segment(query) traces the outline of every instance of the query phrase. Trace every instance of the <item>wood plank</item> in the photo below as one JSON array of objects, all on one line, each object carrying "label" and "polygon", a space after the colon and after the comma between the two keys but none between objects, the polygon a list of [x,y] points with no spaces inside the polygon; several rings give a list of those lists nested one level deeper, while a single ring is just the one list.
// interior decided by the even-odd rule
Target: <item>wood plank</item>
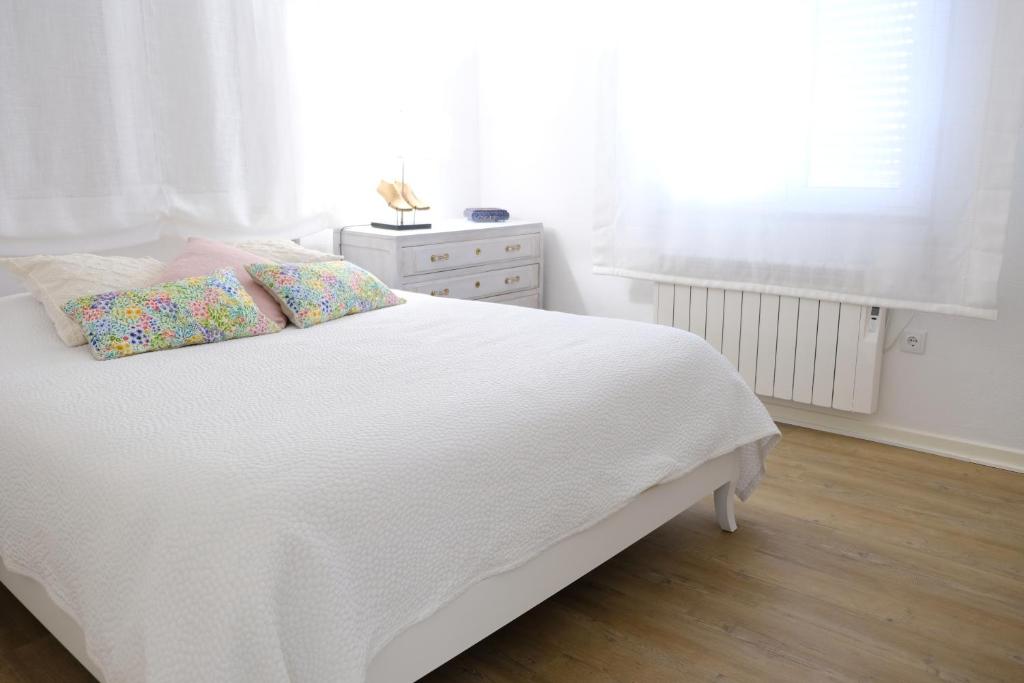
[{"label": "wood plank", "polygon": [[735,290],[726,290],[724,294],[722,353],[735,368],[739,368],[740,332],[741,327],[742,305],[742,292]]},{"label": "wood plank", "polygon": [[771,396],[773,391],[774,383],[777,340],[777,334],[780,300],[779,295],[763,294],[761,298],[761,304],[758,337],[758,347],[755,389],[758,394]]},{"label": "wood plank", "polygon": [[780,297],[774,384],[772,390],[772,395],[778,398],[790,400],[793,394],[794,374],[794,368],[799,310],[799,300],[794,297]]},{"label": "wood plank", "polygon": [[674,298],[674,320],[673,324],[676,328],[689,331],[690,327],[689,313],[691,290],[690,286],[680,285],[675,285]]},{"label": "wood plank", "polygon": [[724,323],[725,290],[710,287],[707,291],[706,320],[706,329],[705,338],[712,347],[721,352],[723,339]]},{"label": "wood plank", "polygon": [[831,407],[835,366],[835,354],[837,345],[840,303],[823,301],[819,303],[818,325],[815,346],[815,362],[812,395],[812,404],[820,406]]},{"label": "wood plank", "polygon": [[754,389],[756,377],[758,334],[761,294],[752,292],[743,292],[740,331],[740,341],[739,372],[750,387]]},{"label": "wood plank", "polygon": [[689,321],[689,327],[690,331],[702,337],[706,337],[707,288],[701,287],[691,287]]},{"label": "wood plank", "polygon": [[799,303],[796,348],[796,352],[794,360],[794,375],[792,401],[811,404],[815,361],[815,348],[817,341],[817,329],[818,323],[819,301],[815,299],[801,298]]},{"label": "wood plank", "polygon": [[856,372],[858,347],[862,328],[862,316],[865,310],[863,306],[843,303],[840,308],[833,387],[832,407],[838,410],[851,411],[853,407],[854,387]]}]

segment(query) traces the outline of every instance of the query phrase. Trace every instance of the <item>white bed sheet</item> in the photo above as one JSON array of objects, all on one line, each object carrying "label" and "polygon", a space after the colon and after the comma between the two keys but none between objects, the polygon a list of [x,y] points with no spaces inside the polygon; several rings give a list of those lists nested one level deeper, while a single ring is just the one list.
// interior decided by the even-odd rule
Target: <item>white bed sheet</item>
[{"label": "white bed sheet", "polygon": [[682,475],[708,459],[741,448],[740,496],[748,496],[763,473],[763,458],[779,434],[763,406],[724,359],[699,338],[669,327],[404,294],[409,303],[301,330],[104,362],[93,361],[85,347],[66,348],[55,335],[40,306],[25,294],[0,299],[0,555],[10,569],[35,577],[84,629],[91,655],[109,681],[360,681],[372,656],[403,629],[427,617],[480,579],[516,567],[559,540],[598,522],[651,486]]}]

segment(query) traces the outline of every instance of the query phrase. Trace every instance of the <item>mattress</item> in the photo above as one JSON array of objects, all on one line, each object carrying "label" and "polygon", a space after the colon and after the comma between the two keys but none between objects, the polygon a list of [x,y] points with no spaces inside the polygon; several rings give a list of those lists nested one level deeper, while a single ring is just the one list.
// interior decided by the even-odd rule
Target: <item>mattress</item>
[{"label": "mattress", "polygon": [[403,293],[407,304],[277,334],[98,362],[83,347],[67,348],[58,340],[40,306],[25,294],[0,298],[0,554],[8,569],[34,577],[83,628],[90,653],[109,681],[360,681],[374,655],[404,629],[424,619],[481,579],[517,567],[560,540],[594,525],[650,487],[683,475],[708,459],[739,449],[742,459],[738,495],[748,497],[763,473],[763,460],[779,433],[761,404],[726,361],[699,337],[668,327]]}]

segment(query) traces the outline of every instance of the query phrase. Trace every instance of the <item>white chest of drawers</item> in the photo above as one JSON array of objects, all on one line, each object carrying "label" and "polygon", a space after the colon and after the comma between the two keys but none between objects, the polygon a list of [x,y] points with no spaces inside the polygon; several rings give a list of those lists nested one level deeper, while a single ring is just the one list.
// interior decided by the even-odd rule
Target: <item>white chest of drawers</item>
[{"label": "white chest of drawers", "polygon": [[353,263],[371,272],[392,288],[454,298],[481,300],[541,308],[543,300],[543,225],[536,222],[514,221],[492,224],[479,224],[466,221],[436,223],[430,230],[394,231],[369,227],[354,227],[335,230],[334,250]]}]

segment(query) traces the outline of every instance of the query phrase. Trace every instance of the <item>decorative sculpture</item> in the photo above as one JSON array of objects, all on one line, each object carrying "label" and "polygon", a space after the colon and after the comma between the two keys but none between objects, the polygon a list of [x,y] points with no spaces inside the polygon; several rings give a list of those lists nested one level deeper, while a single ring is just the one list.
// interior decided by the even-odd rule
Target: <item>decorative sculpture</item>
[{"label": "decorative sculpture", "polygon": [[[405,167],[403,159],[400,180],[391,181],[381,180],[377,187],[377,192],[384,198],[389,208],[396,210],[396,223],[370,222],[373,227],[396,230],[427,229],[431,227],[430,223],[416,223],[416,211],[426,211],[431,207],[417,197],[410,186],[405,182]],[[412,223],[405,223],[405,213],[412,211]]]}]

